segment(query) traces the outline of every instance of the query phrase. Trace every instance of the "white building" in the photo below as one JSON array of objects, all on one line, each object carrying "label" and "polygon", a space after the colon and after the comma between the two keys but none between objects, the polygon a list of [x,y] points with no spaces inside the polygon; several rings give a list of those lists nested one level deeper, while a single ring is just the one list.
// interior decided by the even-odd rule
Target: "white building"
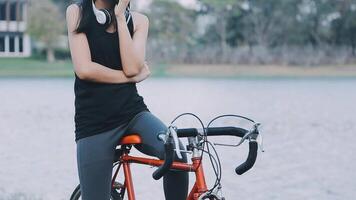
[{"label": "white building", "polygon": [[27,25],[27,12],[28,0],[0,0],[0,57],[27,57],[31,55],[31,49],[30,38],[25,32]]}]

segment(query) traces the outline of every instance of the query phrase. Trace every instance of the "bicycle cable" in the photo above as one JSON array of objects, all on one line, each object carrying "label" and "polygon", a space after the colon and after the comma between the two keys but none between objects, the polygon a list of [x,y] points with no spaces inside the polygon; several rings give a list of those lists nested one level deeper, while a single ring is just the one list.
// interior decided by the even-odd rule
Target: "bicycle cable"
[{"label": "bicycle cable", "polygon": [[[208,190],[208,193],[211,194],[215,189],[217,187],[220,185],[221,185],[221,181],[222,171],[220,159],[219,155],[218,155],[216,150],[213,144],[209,141],[207,141],[207,152],[211,161],[212,166],[215,174],[216,178],[215,182],[212,188]],[[214,151],[215,156],[216,154],[216,159],[210,152],[209,145],[211,146]],[[216,167],[216,169],[212,161],[212,157],[214,161],[215,159]]]},{"label": "bicycle cable", "polygon": [[[221,185],[221,181],[222,173],[221,164],[219,156],[213,144],[207,140],[206,141],[213,149],[216,156],[216,160],[218,161],[218,170],[217,170],[211,161],[215,175],[216,175],[216,180],[214,186],[210,189],[208,191],[209,193],[207,194],[211,194],[215,189],[217,187],[220,185]],[[253,123],[255,123],[255,121],[247,117],[242,116],[240,115],[230,114],[226,114],[224,115],[220,115],[212,119],[208,124],[206,128],[208,129],[212,123],[218,119],[226,117],[234,117],[244,119]],[[210,152],[209,145],[207,145],[207,152],[210,158],[213,157],[215,161],[215,159]]]},{"label": "bicycle cable", "polygon": [[[202,148],[199,148],[197,149],[202,151],[199,164],[197,167],[199,168],[202,162],[203,157],[204,153],[207,153],[209,157],[210,162],[212,166],[216,179],[214,184],[212,188],[208,190],[210,194],[216,187],[220,185],[222,171],[221,168],[221,163],[218,155],[216,150],[214,146],[208,139],[207,132],[206,133],[207,128],[205,128],[204,124],[200,118],[196,115],[192,113],[184,113],[177,116],[177,117],[172,120],[171,125],[178,119],[183,116],[188,115],[190,115],[194,117],[199,121],[202,126],[203,134],[204,134],[203,137]],[[214,156],[210,151],[209,144],[213,149],[216,156],[216,159]],[[205,150],[205,145],[207,148],[207,150]],[[204,144],[207,143],[207,145]]]},{"label": "bicycle cable", "polygon": [[[186,116],[184,115],[189,115],[194,117],[198,120],[202,127],[204,140],[202,141],[204,141],[202,147],[202,149],[205,149],[205,142],[207,139],[207,133],[205,129],[204,123],[202,121],[198,116],[193,113],[187,112],[188,113],[183,113],[174,118],[171,122],[171,125],[178,119],[181,117]],[[200,157],[200,161],[198,167],[197,165],[198,169],[201,165],[203,157],[203,151]]]},{"label": "bicycle cable", "polygon": [[[210,194],[219,186],[221,186],[222,170],[220,159],[220,158],[216,150],[215,145],[208,140],[207,131],[211,124],[218,119],[226,117],[234,117],[244,119],[253,123],[255,123],[255,121],[247,117],[241,116],[242,115],[227,114],[218,116],[212,119],[208,124],[206,128],[205,128],[204,124],[200,118],[196,115],[193,113],[186,112],[188,113],[183,113],[174,118],[171,122],[171,125],[177,120],[182,117],[188,115],[195,117],[198,120],[202,127],[203,133],[203,137],[202,148],[197,148],[197,149],[202,151],[200,158],[200,162],[198,166],[197,167],[199,168],[202,162],[203,157],[204,153],[208,154],[210,162],[212,166],[216,179],[214,184],[212,188],[208,190],[208,194]],[[215,155],[215,157],[210,151],[209,145],[210,145]],[[206,151],[205,149],[206,146]]]}]

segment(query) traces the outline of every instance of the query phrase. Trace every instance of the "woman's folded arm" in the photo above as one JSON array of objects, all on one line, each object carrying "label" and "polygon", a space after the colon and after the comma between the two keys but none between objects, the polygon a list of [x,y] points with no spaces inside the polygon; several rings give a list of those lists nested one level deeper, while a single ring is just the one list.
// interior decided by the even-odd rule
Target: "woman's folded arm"
[{"label": "woman's folded arm", "polygon": [[76,4],[71,4],[67,9],[66,16],[68,32],[68,37],[71,54],[72,60],[74,66],[74,70],[77,76],[81,79],[89,80],[97,82],[110,83],[119,83],[136,82],[138,77],[127,77],[122,70],[117,70],[111,69],[107,67],[91,61],[91,55],[87,38],[84,33],[76,33],[76,27],[77,27],[80,9]]},{"label": "woman's folded arm", "polygon": [[119,41],[120,52],[122,60],[123,70],[125,74],[129,77],[137,75],[144,67],[145,55],[146,47],[146,43],[148,35],[149,22],[148,17],[140,13],[135,12],[131,12],[132,14],[132,18],[134,25],[134,33],[132,39],[128,27],[126,23],[126,19],[124,15],[117,16],[117,22]]}]

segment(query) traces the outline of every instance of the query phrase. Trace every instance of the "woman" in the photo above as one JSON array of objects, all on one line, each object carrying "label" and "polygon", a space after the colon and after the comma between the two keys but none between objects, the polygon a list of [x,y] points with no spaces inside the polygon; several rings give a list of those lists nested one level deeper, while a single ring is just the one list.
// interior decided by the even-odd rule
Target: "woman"
[{"label": "woman", "polygon": [[[146,16],[137,12],[129,12],[128,7],[130,0],[120,0],[118,4],[116,0],[83,0],[75,4],[70,5],[67,9],[66,15],[70,50],[74,67],[75,77],[74,91],[75,95],[75,139],[77,147],[77,164],[82,196],[83,200],[110,200],[112,168],[115,149],[121,137],[125,134],[134,132],[140,134],[143,144],[137,147],[143,153],[163,159],[164,155],[164,147],[162,142],[157,139],[157,134],[168,129],[159,119],[152,114],[145,104],[142,97],[137,93],[136,83],[143,81],[151,74],[145,61],[145,51],[149,22]],[[186,199],[188,188],[188,173],[179,171],[171,171],[163,177],[165,196],[167,200],[182,200]],[[187,162],[185,154],[181,161]]]}]

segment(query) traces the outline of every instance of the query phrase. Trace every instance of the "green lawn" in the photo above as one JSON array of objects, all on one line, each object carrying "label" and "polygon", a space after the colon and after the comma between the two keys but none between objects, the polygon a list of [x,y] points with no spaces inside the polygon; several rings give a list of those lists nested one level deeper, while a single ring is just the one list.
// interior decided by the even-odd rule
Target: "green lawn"
[{"label": "green lawn", "polygon": [[[74,77],[73,68],[72,64],[70,60],[61,61],[57,61],[54,63],[48,63],[44,60],[37,59],[33,58],[0,58],[0,77]],[[163,64],[158,64],[151,68],[152,76],[158,76],[162,77],[167,75],[166,73],[167,65]]]},{"label": "green lawn", "polygon": [[[274,66],[261,66],[227,65],[193,65],[185,64],[181,65],[175,64],[149,64],[153,77],[194,77],[217,78],[319,78],[317,77],[328,78],[334,77],[341,78],[356,78],[356,67],[352,65],[346,66],[322,66],[306,67]],[[63,61],[59,61],[50,64],[43,60],[32,58],[0,58],[0,77],[74,77],[73,68],[72,64],[70,60]]]},{"label": "green lawn", "polygon": [[0,58],[0,77],[39,77],[43,76],[48,77],[66,77],[73,76],[73,70],[71,61],[57,61],[54,63],[49,64],[44,60],[35,59],[31,58]]},{"label": "green lawn", "polygon": [[[44,60],[37,59],[33,58],[0,58],[0,77],[74,77],[73,68],[72,64],[70,60],[61,61],[57,61],[54,63],[48,63]],[[166,76],[166,65],[162,64],[163,65],[155,65],[155,67],[151,67],[152,76]]]}]

